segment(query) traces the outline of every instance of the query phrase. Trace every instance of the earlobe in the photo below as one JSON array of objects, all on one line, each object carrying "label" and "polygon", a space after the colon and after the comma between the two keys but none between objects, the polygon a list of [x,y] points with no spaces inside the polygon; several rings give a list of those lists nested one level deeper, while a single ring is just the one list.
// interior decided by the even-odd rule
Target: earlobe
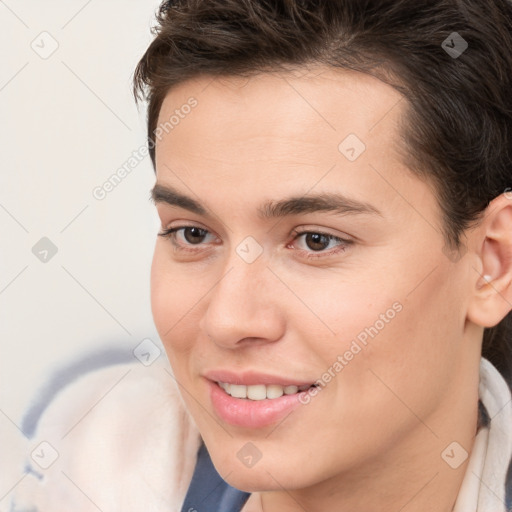
[{"label": "earlobe", "polygon": [[467,313],[468,319],[474,323],[483,327],[492,327],[498,324],[512,309],[512,199],[509,194],[504,193],[493,200],[487,208],[480,226],[477,231],[479,239],[477,243],[481,271],[473,266],[475,276],[473,291]]}]

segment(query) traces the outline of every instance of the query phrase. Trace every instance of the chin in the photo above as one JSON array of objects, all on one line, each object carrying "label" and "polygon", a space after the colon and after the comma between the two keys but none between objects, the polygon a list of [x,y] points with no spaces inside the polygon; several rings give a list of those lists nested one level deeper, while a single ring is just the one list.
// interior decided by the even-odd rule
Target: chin
[{"label": "chin", "polygon": [[[282,477],[278,469],[267,472],[263,469],[257,471],[253,468],[242,471],[238,469],[227,475],[224,479],[228,484],[237,489],[248,493],[256,492],[275,491],[285,489],[290,490],[301,487],[300,485],[292,484]],[[277,480],[272,478],[276,474]]]},{"label": "chin", "polygon": [[[267,454],[266,458],[264,453],[261,459],[251,467],[246,467],[237,457],[222,451],[216,452],[214,448],[210,453],[212,461],[218,472],[228,484],[237,489],[247,492],[256,492],[280,490],[284,489],[293,490],[307,487],[313,484],[315,480],[309,472],[305,474],[304,470],[307,466],[307,461],[300,462],[294,461],[287,464],[283,459],[283,453]],[[299,466],[301,469],[300,474],[296,473]]]}]

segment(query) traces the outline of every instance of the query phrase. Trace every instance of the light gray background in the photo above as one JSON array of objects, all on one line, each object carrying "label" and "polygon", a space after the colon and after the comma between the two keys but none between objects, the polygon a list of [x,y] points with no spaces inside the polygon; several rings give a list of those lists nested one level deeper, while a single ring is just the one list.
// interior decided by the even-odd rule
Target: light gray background
[{"label": "light gray background", "polygon": [[[31,397],[51,371],[63,363],[97,347],[114,343],[133,348],[145,338],[159,340],[150,315],[149,274],[153,247],[159,225],[156,212],[147,197],[155,179],[148,155],[103,201],[93,198],[93,188],[100,186],[145,143],[145,110],[136,108],[131,92],[131,77],[135,66],[152,38],[150,30],[159,1],[141,0],[0,0],[1,65],[0,70],[0,135],[1,147],[0,199],[0,511],[7,507],[9,491],[23,475],[18,464],[23,444],[19,428],[23,411]],[[48,262],[41,262],[32,252],[32,247],[43,237],[48,237],[59,250]]]}]

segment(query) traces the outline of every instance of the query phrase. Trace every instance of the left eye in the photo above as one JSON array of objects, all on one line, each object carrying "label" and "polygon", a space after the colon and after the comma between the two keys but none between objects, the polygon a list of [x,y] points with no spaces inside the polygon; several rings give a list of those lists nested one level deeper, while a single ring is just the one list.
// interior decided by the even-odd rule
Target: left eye
[{"label": "left eye", "polygon": [[303,243],[306,247],[306,250],[310,250],[314,252],[321,252],[334,247],[347,245],[350,241],[328,234],[317,232],[301,232],[303,233],[297,233],[296,241],[297,240],[302,238]]}]

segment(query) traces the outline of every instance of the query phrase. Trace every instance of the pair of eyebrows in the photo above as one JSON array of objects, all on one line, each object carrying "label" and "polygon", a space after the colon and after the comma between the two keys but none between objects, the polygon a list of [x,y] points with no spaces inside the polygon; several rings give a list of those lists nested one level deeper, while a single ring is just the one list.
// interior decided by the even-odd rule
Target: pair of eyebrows
[{"label": "pair of eyebrows", "polygon": [[[341,193],[321,193],[312,195],[292,196],[282,199],[268,200],[258,207],[257,212],[258,217],[263,220],[281,218],[289,216],[322,212],[328,212],[341,215],[372,215],[383,216],[381,212],[374,206],[368,203],[345,195]],[[155,205],[162,204],[180,208],[202,216],[209,217],[208,209],[197,200],[189,196],[169,185],[156,182],[150,193],[150,198]]]}]

